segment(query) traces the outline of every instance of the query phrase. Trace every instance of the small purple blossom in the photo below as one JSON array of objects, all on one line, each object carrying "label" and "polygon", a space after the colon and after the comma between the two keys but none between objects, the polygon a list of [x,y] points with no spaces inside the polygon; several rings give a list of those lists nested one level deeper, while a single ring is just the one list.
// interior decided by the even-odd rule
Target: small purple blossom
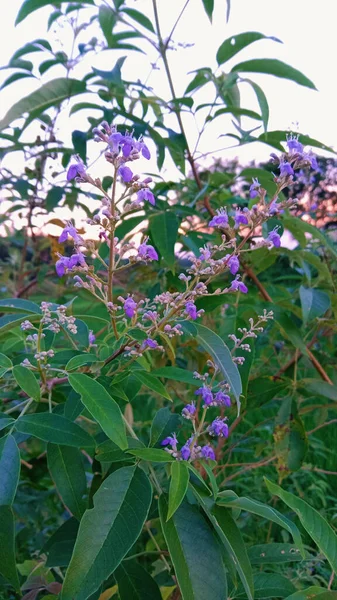
[{"label": "small purple blossom", "polygon": [[96,336],[94,335],[92,330],[89,330],[89,338],[88,336],[89,341],[89,345],[94,345],[96,340]]},{"label": "small purple blossom", "polygon": [[280,171],[280,175],[281,177],[285,177],[294,175],[294,170],[289,162],[281,162],[279,166]]},{"label": "small purple blossom", "polygon": [[124,165],[122,165],[118,170],[119,175],[120,175],[125,183],[129,183],[132,179],[133,178],[133,174],[132,170],[128,167]]},{"label": "small purple blossom", "polygon": [[128,297],[125,301],[123,306],[125,314],[128,318],[133,318],[136,313],[137,304],[136,303],[131,297]]},{"label": "small purple blossom", "polygon": [[153,261],[158,261],[158,255],[156,251],[152,245],[149,245],[144,242],[144,243],[140,244],[139,248],[138,249],[138,257],[144,260]]},{"label": "small purple blossom", "polygon": [[319,170],[319,167],[316,156],[312,153],[311,152],[303,154],[303,158],[307,161],[308,161],[312,169],[316,171]]},{"label": "small purple blossom", "polygon": [[182,416],[187,419],[193,419],[197,410],[194,402],[193,402],[189,404],[188,404],[183,408],[182,412]]},{"label": "small purple blossom", "polygon": [[185,306],[185,312],[189,315],[192,320],[196,320],[198,316],[197,308],[193,301],[188,301]]},{"label": "small purple blossom", "polygon": [[158,345],[157,341],[150,339],[152,338],[148,338],[144,340],[141,347],[143,348],[141,349],[151,348],[149,349],[154,349],[158,347]]},{"label": "small purple blossom", "polygon": [[79,266],[86,267],[85,256],[81,252],[77,252],[79,253],[74,254],[70,257],[61,256],[55,265],[56,272],[59,277],[61,277],[65,274],[66,270],[72,270],[75,266]]},{"label": "small purple blossom", "polygon": [[175,433],[173,433],[172,436],[169,436],[162,440],[161,445],[164,446],[171,446],[171,448],[175,451],[177,451],[177,445],[178,441]]},{"label": "small purple blossom", "polygon": [[139,203],[144,201],[148,201],[153,207],[155,204],[155,198],[152,192],[147,188],[141,188],[137,193],[137,202]]},{"label": "small purple blossom", "polygon": [[222,228],[227,226],[228,224],[228,216],[226,211],[227,210],[222,208],[217,210],[217,215],[215,215],[209,223],[210,228],[211,227],[215,227]]},{"label": "small purple blossom", "polygon": [[84,166],[82,162],[79,162],[75,164],[72,164],[69,168],[67,172],[67,181],[70,181],[78,177],[78,178],[82,178],[86,175],[86,171]]},{"label": "small purple blossom", "polygon": [[236,279],[231,282],[230,292],[231,291],[239,291],[243,293],[247,293],[248,292],[248,288],[247,287],[243,282],[239,280],[239,276],[237,276]]},{"label": "small purple blossom", "polygon": [[228,395],[221,391],[218,391],[215,395],[214,402],[219,406],[225,406],[230,407],[231,405],[231,401],[229,395]]},{"label": "small purple blossom", "polygon": [[189,444],[189,440],[181,449],[181,455],[182,459],[186,461],[189,460],[189,459],[191,455],[191,450]]},{"label": "small purple blossom", "polygon": [[287,142],[286,142],[289,152],[302,154],[303,152],[303,145],[298,141],[298,137],[295,137],[291,135],[287,138]]},{"label": "small purple blossom", "polygon": [[142,156],[148,160],[151,158],[151,154],[149,149],[142,139],[140,139],[137,143],[136,145],[139,152],[140,151],[142,155]]},{"label": "small purple blossom", "polygon": [[277,248],[281,246],[281,240],[280,236],[274,228],[269,234],[267,240],[272,243],[274,247],[278,247]]},{"label": "small purple blossom", "polygon": [[68,241],[68,236],[72,237],[75,243],[76,244],[80,244],[82,241],[81,237],[79,236],[75,227],[70,223],[63,230],[59,238],[59,243],[62,243]]},{"label": "small purple blossom", "polygon": [[210,445],[206,445],[201,448],[201,453],[202,457],[208,459],[212,460],[216,460],[215,454],[213,449]]},{"label": "small purple blossom", "polygon": [[281,214],[285,211],[282,209],[280,209],[279,205],[277,201],[278,200],[274,200],[270,203],[269,208],[269,215],[273,216],[273,215],[277,214]]},{"label": "small purple blossom", "polygon": [[210,249],[206,246],[202,248],[200,248],[200,257],[199,257],[201,261],[208,261],[211,257],[211,253]]},{"label": "small purple blossom", "polygon": [[232,256],[231,255],[227,263],[228,266],[232,275],[236,275],[240,267],[240,265],[239,258],[235,255]]},{"label": "small purple blossom", "polygon": [[261,186],[257,178],[253,178],[253,182],[250,187],[249,190],[249,194],[252,199],[258,196],[258,191]]},{"label": "small purple blossom", "polygon": [[214,400],[212,392],[207,386],[202,386],[195,391],[195,395],[201,395],[202,399],[204,403],[204,406],[209,406],[213,404]]},{"label": "small purple blossom", "polygon": [[237,228],[241,225],[247,225],[248,223],[248,218],[246,212],[247,214],[247,210],[243,211],[237,210],[234,218],[235,222],[235,228]]},{"label": "small purple blossom", "polygon": [[211,436],[228,437],[229,431],[228,426],[226,422],[225,423],[226,419],[222,419],[218,416],[211,424],[208,428],[208,431]]}]

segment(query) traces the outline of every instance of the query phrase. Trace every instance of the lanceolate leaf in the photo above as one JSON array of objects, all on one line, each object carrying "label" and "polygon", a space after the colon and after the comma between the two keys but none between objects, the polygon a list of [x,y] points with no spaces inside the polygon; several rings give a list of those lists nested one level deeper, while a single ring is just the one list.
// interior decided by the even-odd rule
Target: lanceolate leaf
[{"label": "lanceolate leaf", "polygon": [[162,495],[159,500],[159,508],[161,523],[165,539],[168,547],[183,600],[218,600],[222,600],[227,597],[227,586],[220,548],[212,530],[206,520],[196,506],[183,502],[171,519],[167,522],[167,513],[168,507],[166,498]]},{"label": "lanceolate leaf", "polygon": [[153,462],[170,462],[175,460],[169,453],[162,449],[158,448],[140,448],[138,449],[133,449],[128,451],[129,454],[143,460]]},{"label": "lanceolate leaf", "polygon": [[142,370],[135,370],[134,375],[143,385],[167,399],[172,401],[172,399],[165,387],[158,378]]},{"label": "lanceolate leaf", "polygon": [[128,560],[124,560],[113,574],[117,582],[120,600],[162,600],[162,596],[158,585],[150,575],[144,568],[134,561]]},{"label": "lanceolate leaf", "polygon": [[189,481],[189,473],[188,469],[186,465],[183,461],[174,461],[171,466],[171,479],[170,483],[167,520],[170,519],[179,507],[184,498],[186,494]]},{"label": "lanceolate leaf", "polygon": [[23,116],[24,113],[33,113],[40,114],[44,111],[52,106],[56,106],[66,99],[85,92],[86,88],[85,82],[73,79],[59,78],[51,81],[45,84],[38,89],[19,101],[11,107],[5,116],[0,122],[0,130],[7,128],[13,121]]},{"label": "lanceolate leaf", "polygon": [[83,497],[86,493],[87,489],[86,479],[81,452],[76,448],[68,446],[62,446],[49,443],[47,447],[47,453],[48,467],[57,489],[65,505],[76,518],[80,520],[86,508],[86,503]]},{"label": "lanceolate leaf", "polygon": [[60,415],[48,413],[39,413],[37,414],[24,415],[16,421],[16,428],[18,432],[29,434],[45,441],[68,446],[83,447],[83,448],[95,446],[94,439],[83,429],[78,425],[72,422]]},{"label": "lanceolate leaf", "polygon": [[313,508],[303,500],[290,493],[285,491],[279,486],[266,479],[265,480],[270,493],[277,496],[287,504],[290,508],[296,512],[304,528],[316,543],[320,550],[325,556],[329,562],[333,571],[337,572],[337,535],[323,517]]},{"label": "lanceolate leaf", "polygon": [[167,211],[154,215],[150,220],[150,230],[154,243],[160,254],[170,269],[173,270],[175,265],[175,258],[174,249],[177,238],[179,223],[175,214],[171,211]]},{"label": "lanceolate leaf", "polygon": [[[299,550],[295,545],[287,543],[270,543],[268,544],[261,544],[248,548],[248,554],[251,564],[267,564],[303,561],[303,558]],[[308,555],[308,561],[313,557]]]},{"label": "lanceolate leaf", "polygon": [[269,74],[280,78],[284,78],[293,81],[298,84],[312,89],[316,89],[314,83],[299,71],[287,64],[277,59],[270,59],[262,58],[260,59],[254,59],[242,62],[236,65],[232,68],[232,72],[251,72]]},{"label": "lanceolate leaf", "polygon": [[331,304],[329,296],[325,292],[312,288],[307,288],[301,285],[299,291],[302,309],[304,324],[313,319],[321,316],[327,311]]},{"label": "lanceolate leaf", "polygon": [[[254,576],[255,599],[257,600],[261,599],[282,598],[295,591],[295,587],[289,579],[277,573],[259,573]],[[240,588],[235,594],[235,598],[241,599],[245,599],[246,595],[244,590]]]},{"label": "lanceolate leaf", "polygon": [[254,514],[276,523],[287,530],[292,535],[296,547],[300,549],[301,554],[304,559],[305,554],[299,530],[294,523],[285,517],[277,510],[261,502],[244,497],[239,497],[234,499],[224,499],[221,503],[225,504],[229,507],[235,507]]},{"label": "lanceolate leaf", "polygon": [[[25,0],[21,7],[16,19],[15,26],[25,19],[28,15],[42,7],[54,5],[56,3],[52,0]],[[94,4],[94,0],[71,0],[75,4]],[[59,0],[58,4],[64,1],[66,0]]]},{"label": "lanceolate leaf", "polygon": [[212,357],[231,387],[231,390],[235,397],[238,404],[238,410],[240,405],[239,398],[242,391],[241,378],[237,367],[233,361],[229,350],[221,338],[215,333],[206,327],[195,323],[185,322],[184,325],[184,329],[195,335],[198,341]]},{"label": "lanceolate leaf", "polygon": [[35,376],[31,370],[26,367],[18,365],[13,368],[13,374],[15,379],[17,383],[24,392],[31,398],[37,401],[41,400],[40,399],[40,387],[38,382]]},{"label": "lanceolate leaf", "polygon": [[101,384],[88,376],[84,374],[71,374],[69,377],[69,382],[73,389],[81,395],[82,402],[99,424],[108,437],[114,442],[123,450],[127,448],[127,443],[124,423],[121,412],[118,405]]},{"label": "lanceolate leaf", "polygon": [[150,435],[150,446],[160,446],[160,442],[166,437],[176,430],[178,425],[180,421],[180,416],[175,413],[172,413],[168,407],[160,409],[156,414],[152,423]]},{"label": "lanceolate leaf", "polygon": [[316,586],[312,586],[310,587],[296,592],[287,597],[285,600],[337,600],[337,591],[331,591],[323,590],[323,588]]},{"label": "lanceolate leaf", "polygon": [[214,7],[214,0],[202,0],[204,7],[205,11],[211,22],[212,22],[212,18]]},{"label": "lanceolate leaf", "polygon": [[13,503],[16,491],[20,473],[20,454],[15,440],[12,435],[8,435],[0,439],[0,505],[10,505]]},{"label": "lanceolate leaf", "polygon": [[20,585],[16,568],[15,553],[15,541],[14,518],[12,510],[10,506],[0,506],[0,574],[17,590],[19,590]]},{"label": "lanceolate leaf", "polygon": [[267,36],[261,33],[257,32],[245,32],[231,37],[227,39],[222,43],[217,52],[216,58],[219,65],[220,65],[226,62],[234,56],[240,51],[244,48],[253,43],[260,40],[271,40],[276,42],[283,43],[278,38]]},{"label": "lanceolate leaf", "polygon": [[118,470],[106,478],[94,497],[94,508],[86,511],[81,521],[78,535],[71,561],[66,574],[61,595],[62,600],[85,600],[90,597],[111,574],[115,570],[138,537],[141,531],[149,509],[152,497],[151,486],[147,477],[143,471],[135,467],[125,467]]}]

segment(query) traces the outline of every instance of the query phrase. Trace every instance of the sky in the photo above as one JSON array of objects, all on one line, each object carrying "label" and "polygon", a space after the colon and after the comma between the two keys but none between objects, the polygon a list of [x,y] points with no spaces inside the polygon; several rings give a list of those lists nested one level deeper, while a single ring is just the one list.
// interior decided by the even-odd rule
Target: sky
[{"label": "sky", "polygon": [[[264,88],[270,107],[270,130],[299,131],[337,149],[337,129],[336,108],[337,76],[335,62],[336,49],[335,38],[336,34],[337,0],[281,0],[231,0],[230,22],[226,23],[226,0],[216,0],[212,26],[204,15],[202,0],[191,0],[174,34],[175,49],[169,53],[169,60],[178,97],[182,96],[194,69],[206,66],[216,69],[215,54],[224,39],[245,31],[256,31],[279,38],[283,44],[268,40],[259,41],[241,52],[226,65],[227,71],[238,62],[249,59],[270,57],[279,59],[300,70],[315,83],[318,91],[308,89],[282,79],[263,75],[248,75]],[[5,64],[17,48],[38,37],[45,37],[46,25],[51,8],[45,8],[29,16],[15,28],[14,21],[23,0],[1,1],[7,8],[1,11],[0,28],[1,63]],[[211,162],[214,157],[232,158],[238,155],[243,162],[268,159],[271,149],[263,144],[250,144],[240,149],[230,148],[218,151],[233,145],[231,139],[220,136],[233,129],[229,117],[213,121],[200,142],[200,153],[209,153],[207,160]],[[6,112],[11,105],[21,97],[39,86],[39,80],[27,80],[12,84],[0,94],[0,115]],[[164,39],[170,30],[186,0],[158,0]],[[149,58],[139,53],[131,53],[126,60],[123,70],[123,77],[145,79],[149,72]],[[75,75],[79,79],[93,66],[109,70],[121,53],[114,51],[107,51],[91,57]],[[158,61],[159,70],[152,71],[148,83],[161,92],[166,99],[170,97],[162,66]],[[152,17],[151,0],[129,0],[128,5]],[[242,107],[258,110],[253,94],[246,85],[242,95]],[[195,122],[185,117],[186,130],[193,148],[197,135]],[[84,129],[88,126],[83,113],[77,113],[73,128]],[[67,120],[60,120],[60,133],[66,144],[70,134]],[[200,95],[201,102],[211,101],[206,91]],[[64,30],[62,41],[66,47],[70,38]],[[63,74],[50,69],[50,79]],[[9,75],[10,70],[0,72],[0,81]],[[172,116],[170,126],[177,131],[177,125]],[[243,125],[257,125],[257,121],[244,121]],[[167,175],[172,176],[172,166],[167,165]],[[188,48],[181,48],[180,43],[188,43]],[[151,59],[155,60],[157,55],[153,52]],[[154,162],[149,171],[156,169]]]}]

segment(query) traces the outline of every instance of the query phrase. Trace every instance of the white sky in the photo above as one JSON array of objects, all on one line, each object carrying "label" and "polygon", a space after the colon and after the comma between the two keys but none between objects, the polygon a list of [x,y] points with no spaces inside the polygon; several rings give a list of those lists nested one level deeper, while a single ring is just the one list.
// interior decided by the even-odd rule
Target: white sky
[{"label": "white sky", "polygon": [[[227,72],[237,63],[247,59],[264,57],[277,58],[300,70],[314,82],[319,91],[313,91],[282,79],[261,75],[246,74],[263,87],[270,104],[270,129],[298,130],[330,146],[337,148],[336,96],[337,92],[336,47],[337,0],[266,0],[231,0],[232,7],[229,23],[225,21],[226,5],[225,0],[216,0],[212,27],[204,13],[201,0],[191,0],[173,38],[176,43],[185,42],[195,44],[191,49],[178,48],[168,54],[178,97],[182,96],[187,84],[194,77],[187,72],[205,66],[216,68],[215,54],[223,40],[235,34],[247,31],[256,31],[281,38],[283,45],[270,41],[259,41],[239,53],[225,67]],[[50,7],[31,15],[14,29],[14,21],[23,0],[0,0],[0,39],[1,63],[5,65],[17,48],[38,37],[51,38],[45,33]],[[233,130],[228,116],[215,121],[204,136],[200,148],[203,153],[233,144],[229,137],[219,139],[219,135]],[[29,79],[11,85],[0,94],[0,114],[4,114],[14,102],[39,86],[39,80]],[[263,144],[250,144],[239,150],[232,149],[217,153],[217,157],[231,158],[238,155],[244,161],[267,158],[272,150]],[[139,53],[129,53],[122,76],[132,79],[146,77],[149,71],[149,58]],[[164,38],[168,34],[185,0],[158,0]],[[119,56],[127,52],[108,51],[95,55],[91,54],[87,61],[73,76],[79,78],[93,66],[105,69],[111,68]],[[166,99],[171,99],[160,61],[161,70],[153,72],[148,82]],[[151,0],[129,0],[128,5],[144,12],[152,18]],[[258,110],[253,94],[248,91],[243,94],[242,107]],[[88,124],[83,111],[76,116],[72,129],[86,129]],[[194,123],[187,118],[186,127],[192,146],[197,134]],[[64,120],[59,132],[66,143],[69,138],[68,121]],[[56,68],[47,72],[47,80],[64,74]],[[200,102],[212,101],[213,97],[201,93]],[[0,71],[0,81],[4,80],[12,71]],[[257,121],[243,121],[243,126],[259,125]],[[173,116],[170,125],[173,129],[179,130]],[[150,169],[147,164],[141,166],[145,169],[155,171],[156,167],[154,162]],[[69,40],[65,31],[63,40],[66,46]],[[90,39],[89,33],[84,33],[84,40]],[[82,101],[86,98],[80,95],[77,101]],[[153,51],[151,60],[157,57]],[[167,174],[173,176],[169,167]],[[92,172],[96,176],[102,173]]]}]

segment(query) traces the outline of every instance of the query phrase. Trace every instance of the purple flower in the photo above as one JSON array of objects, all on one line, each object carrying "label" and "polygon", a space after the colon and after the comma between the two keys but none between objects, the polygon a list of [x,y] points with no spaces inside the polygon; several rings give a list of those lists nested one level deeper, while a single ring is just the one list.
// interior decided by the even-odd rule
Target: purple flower
[{"label": "purple flower", "polygon": [[210,445],[206,445],[201,448],[201,453],[203,457],[204,458],[214,460],[216,460],[215,454],[213,449]]},{"label": "purple flower", "polygon": [[171,446],[171,448],[175,451],[177,451],[177,445],[178,441],[175,433],[173,433],[172,436],[169,436],[163,440],[162,439],[161,445],[164,446]]},{"label": "purple flower", "polygon": [[223,405],[229,407],[231,406],[231,401],[229,395],[228,395],[221,391],[218,391],[216,394],[214,399],[216,404],[220,406]]},{"label": "purple flower", "polygon": [[211,424],[208,428],[208,431],[211,436],[228,437],[229,432],[227,422],[226,424],[226,419],[222,419],[218,416]]},{"label": "purple flower", "polygon": [[246,286],[243,282],[239,280],[239,276],[237,276],[235,280],[232,281],[230,289],[232,291],[239,291],[243,293],[247,293],[248,292],[248,288]]},{"label": "purple flower", "polygon": [[294,173],[294,171],[290,163],[288,162],[281,162],[279,166],[280,170],[280,175],[281,177],[288,176],[292,176]]},{"label": "purple flower", "polygon": [[190,446],[189,445],[189,440],[181,449],[181,456],[183,460],[187,460],[190,458],[191,454]]},{"label": "purple flower", "polygon": [[230,257],[227,264],[229,268],[232,275],[236,275],[240,267],[240,263],[238,257],[235,255],[234,255]]},{"label": "purple flower", "polygon": [[125,183],[129,183],[132,179],[133,177],[133,173],[130,168],[124,165],[122,165],[118,170],[119,175],[121,176]]},{"label": "purple flower", "polygon": [[284,211],[280,209],[278,204],[277,200],[274,200],[270,203],[269,208],[269,213],[271,216],[280,213],[281,215]]},{"label": "purple flower", "polygon": [[227,209],[218,209],[217,211],[217,215],[215,215],[209,223],[210,228],[211,227],[217,227],[222,228],[227,226],[228,224],[228,216],[226,210]]},{"label": "purple flower", "polygon": [[71,181],[77,177],[82,178],[86,175],[86,171],[84,166],[83,163],[79,162],[70,166],[67,172],[67,181]]},{"label": "purple flower", "polygon": [[319,167],[316,156],[310,152],[311,153],[306,153],[303,155],[303,159],[309,162],[310,165],[313,170],[319,170]]},{"label": "purple flower", "polygon": [[303,152],[303,145],[298,141],[298,137],[289,136],[287,139],[287,145],[289,152],[299,153],[302,154]]},{"label": "purple flower", "polygon": [[202,399],[204,403],[204,406],[209,406],[213,404],[214,400],[212,392],[208,387],[204,385],[195,391],[195,395],[201,395]]},{"label": "purple flower", "polygon": [[154,206],[155,204],[155,199],[153,193],[147,188],[143,188],[139,190],[137,194],[137,202],[147,201],[152,205]]},{"label": "purple flower", "polygon": [[89,345],[91,345],[95,344],[96,338],[96,336],[94,335],[92,330],[89,330]]},{"label": "purple flower", "polygon": [[69,268],[69,264],[70,258],[68,257],[61,256],[57,262],[55,263],[55,267],[57,275],[60,277],[62,277],[65,273],[67,268],[68,269]]},{"label": "purple flower", "polygon": [[142,139],[141,139],[137,142],[136,146],[139,152],[140,151],[142,153],[143,157],[147,159],[148,160],[152,157],[148,148]]},{"label": "purple flower", "polygon": [[76,266],[80,266],[84,267],[86,266],[85,257],[83,253],[81,252],[79,252],[74,254],[70,257],[69,262],[68,269],[71,269]]},{"label": "purple flower", "polygon": [[138,257],[144,260],[153,261],[158,261],[158,255],[156,251],[152,245],[149,245],[144,242],[144,243],[140,244],[139,248],[138,249]]},{"label": "purple flower", "polygon": [[241,224],[243,225],[247,225],[248,223],[248,218],[245,212],[247,213],[247,211],[242,212],[242,211],[237,210],[234,218],[235,222],[235,228],[238,228]]},{"label": "purple flower", "polygon": [[277,232],[276,230],[272,230],[269,234],[267,239],[273,244],[273,246],[277,247],[277,248],[281,246],[281,240],[280,236]]},{"label": "purple flower", "polygon": [[135,144],[135,141],[131,135],[127,134],[123,135],[123,139],[120,143],[122,146],[122,152],[124,157],[128,158]]},{"label": "purple flower", "polygon": [[188,404],[183,408],[182,412],[182,416],[187,419],[193,419],[197,410],[194,402],[193,402],[189,404]]},{"label": "purple flower", "polygon": [[80,244],[82,241],[81,237],[77,234],[76,228],[71,224],[68,224],[63,230],[59,238],[59,243],[62,243],[68,241],[68,236],[72,237],[74,241],[76,244]]},{"label": "purple flower", "polygon": [[108,143],[113,153],[118,154],[119,152],[119,147],[123,142],[125,138],[124,137],[121,133],[116,131],[114,127],[114,132],[109,136]]},{"label": "purple flower", "polygon": [[124,306],[123,306],[125,314],[128,318],[133,318],[136,313],[137,304],[135,302],[131,297],[128,297],[124,303]]},{"label": "purple flower", "polygon": [[193,301],[188,301],[185,306],[185,312],[190,316],[192,320],[196,320],[198,316],[197,309]]},{"label": "purple flower", "polygon": [[261,186],[257,178],[253,178],[253,182],[249,188],[250,198],[254,199],[257,195],[258,197],[258,191],[257,191]]},{"label": "purple flower", "polygon": [[200,257],[199,257],[201,261],[208,261],[211,257],[211,253],[210,249],[206,246],[205,247],[200,249]]},{"label": "purple flower", "polygon": [[157,348],[158,346],[158,345],[157,341],[150,339],[152,338],[148,338],[144,340],[141,347],[144,349],[148,348],[153,349]]}]

